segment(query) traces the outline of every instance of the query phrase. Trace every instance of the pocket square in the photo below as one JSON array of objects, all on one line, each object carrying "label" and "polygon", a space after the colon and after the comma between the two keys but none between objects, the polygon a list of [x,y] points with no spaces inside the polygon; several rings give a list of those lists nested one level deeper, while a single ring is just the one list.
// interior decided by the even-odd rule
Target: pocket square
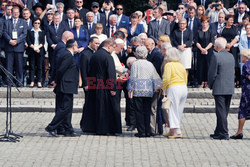
[{"label": "pocket square", "polygon": [[122,21],[122,23],[126,23],[126,21]]},{"label": "pocket square", "polygon": [[23,26],[18,27],[21,28],[23,28]]}]

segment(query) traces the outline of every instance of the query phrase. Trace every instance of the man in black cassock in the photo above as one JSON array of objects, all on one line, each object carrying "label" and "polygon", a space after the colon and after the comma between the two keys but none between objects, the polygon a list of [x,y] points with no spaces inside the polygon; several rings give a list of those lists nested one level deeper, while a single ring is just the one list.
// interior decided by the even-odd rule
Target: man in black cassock
[{"label": "man in black cassock", "polygon": [[83,132],[88,132],[97,134],[102,135],[112,135],[122,133],[121,122],[121,115],[119,111],[117,111],[116,107],[111,104],[115,104],[114,103],[116,91],[116,84],[115,86],[116,74],[115,67],[113,58],[110,54],[114,51],[114,39],[108,39],[104,41],[104,46],[96,52],[92,57],[90,61],[90,68],[88,76],[88,96],[85,104],[86,108],[83,119],[81,123],[81,127]]}]

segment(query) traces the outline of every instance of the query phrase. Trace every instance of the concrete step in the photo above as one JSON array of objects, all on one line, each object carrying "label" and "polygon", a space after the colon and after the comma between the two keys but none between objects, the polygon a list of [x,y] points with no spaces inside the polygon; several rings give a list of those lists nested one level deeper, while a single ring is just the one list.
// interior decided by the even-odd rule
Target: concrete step
[{"label": "concrete step", "polygon": [[[47,98],[55,98],[55,95],[52,88],[20,88],[20,94],[13,86],[11,96],[12,94],[12,98]],[[204,88],[188,88],[188,99],[191,98],[191,99],[195,98],[206,99],[213,99],[212,92],[210,89]],[[6,98],[7,93],[6,95],[7,88],[5,87],[0,87],[0,98]],[[236,90],[235,88],[235,94],[233,95],[233,99],[240,99],[241,95],[241,88],[237,88]],[[80,88],[78,89],[79,93],[73,97],[78,98],[84,99],[84,93],[82,88]],[[122,98],[124,98],[124,94],[122,94]]]},{"label": "concrete step", "polygon": [[[13,98],[11,99],[12,111],[15,112],[54,112],[55,110],[55,99],[53,98]],[[186,102],[184,112],[189,113],[210,113],[215,111],[215,104],[213,99],[192,98],[188,98]],[[74,112],[82,112],[83,107],[84,103],[84,98],[75,98],[74,101]],[[238,109],[240,101],[239,99],[232,99],[231,104],[231,112],[236,113],[238,112]],[[6,98],[0,98],[0,112],[5,112],[6,110]],[[125,98],[121,98],[121,111],[124,112],[125,110]]]}]

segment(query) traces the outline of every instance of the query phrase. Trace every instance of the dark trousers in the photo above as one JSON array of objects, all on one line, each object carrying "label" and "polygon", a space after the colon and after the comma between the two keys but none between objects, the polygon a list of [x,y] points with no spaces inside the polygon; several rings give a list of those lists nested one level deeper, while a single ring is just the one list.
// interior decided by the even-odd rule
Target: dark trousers
[{"label": "dark trousers", "polygon": [[71,123],[73,107],[73,94],[56,93],[56,112],[54,117],[52,121],[48,126],[48,129],[51,131],[56,130],[62,126],[64,127],[65,133],[69,133],[73,132],[73,128]]},{"label": "dark trousers", "polygon": [[36,71],[37,82],[41,82],[42,80],[42,57],[39,53],[33,52],[33,53],[29,55],[30,60],[29,64],[30,68],[30,81],[33,82],[34,82],[34,78],[35,72]]},{"label": "dark trousers", "polygon": [[85,100],[85,102],[83,106],[82,119],[81,117],[80,126],[82,128],[84,116],[86,109],[86,104],[88,96],[88,90],[87,92],[84,88]]},{"label": "dark trousers", "polygon": [[17,80],[21,82],[22,84],[23,80],[23,52],[6,52],[6,67],[8,71],[12,74],[13,74],[13,68],[14,64],[16,68],[16,76]]},{"label": "dark trousers", "polygon": [[136,124],[138,132],[141,135],[146,134],[144,135],[149,135],[151,133],[150,122],[151,104],[151,97],[132,97],[134,98],[134,102],[136,109]]},{"label": "dark trousers", "polygon": [[229,112],[231,99],[232,95],[214,95],[215,103],[216,107],[216,111],[217,123],[216,128],[214,132],[214,134],[219,136],[228,137],[228,126],[227,117]]},{"label": "dark trousers", "polygon": [[126,81],[122,86],[123,86],[123,90],[126,101],[125,113],[125,117],[126,125],[133,126],[131,125],[136,126],[136,120],[135,109],[136,111],[134,104],[134,100],[129,98],[128,96],[127,83]]}]

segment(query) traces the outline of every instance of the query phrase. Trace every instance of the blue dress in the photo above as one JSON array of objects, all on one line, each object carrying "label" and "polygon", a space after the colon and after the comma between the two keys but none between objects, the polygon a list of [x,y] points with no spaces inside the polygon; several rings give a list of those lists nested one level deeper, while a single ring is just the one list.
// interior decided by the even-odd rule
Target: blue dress
[{"label": "blue dress", "polygon": [[238,119],[244,118],[249,119],[250,117],[250,80],[248,78],[250,75],[250,60],[249,60],[243,65],[242,76],[242,94],[240,102],[239,112],[238,115]]}]

